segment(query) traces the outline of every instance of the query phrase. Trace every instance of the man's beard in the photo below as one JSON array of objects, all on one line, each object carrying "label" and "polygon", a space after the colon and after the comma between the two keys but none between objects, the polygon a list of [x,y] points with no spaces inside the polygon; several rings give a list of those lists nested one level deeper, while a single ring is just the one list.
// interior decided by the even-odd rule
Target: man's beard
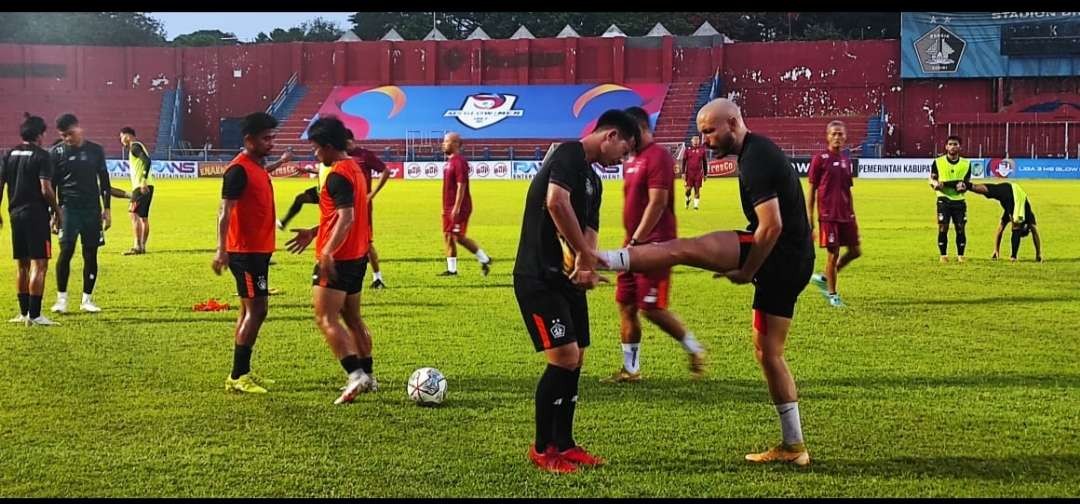
[{"label": "man's beard", "polygon": [[729,132],[729,133],[719,138],[715,147],[711,147],[717,158],[722,158],[732,153],[736,139],[734,132]]}]

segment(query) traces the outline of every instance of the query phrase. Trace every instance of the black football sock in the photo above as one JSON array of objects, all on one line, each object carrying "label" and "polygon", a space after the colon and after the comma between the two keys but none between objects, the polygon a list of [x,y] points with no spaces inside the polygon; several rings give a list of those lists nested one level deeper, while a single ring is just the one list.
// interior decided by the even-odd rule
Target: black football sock
[{"label": "black football sock", "polygon": [[567,394],[560,416],[558,433],[557,447],[560,452],[576,446],[573,436],[573,421],[577,403],[581,369],[577,368],[566,377],[567,383]]},{"label": "black football sock", "polygon": [[30,297],[29,293],[18,293],[18,299],[20,310],[20,315],[27,315],[29,311],[30,301]]},{"label": "black football sock", "polygon": [[361,359],[357,355],[349,355],[341,359],[340,362],[342,366],[347,374],[352,374],[354,371],[362,369]]},{"label": "black football sock", "polygon": [[574,446],[572,436],[572,418],[571,403],[574,398],[578,375],[576,371],[558,368],[559,393],[555,402],[554,435],[554,440],[559,451],[565,450]]},{"label": "black football sock", "polygon": [[1013,230],[1011,237],[1011,258],[1015,259],[1017,256],[1021,241],[1021,232],[1018,230]]},{"label": "black football sock", "polygon": [[82,255],[84,261],[83,274],[83,292],[88,295],[93,293],[98,274],[97,253],[98,247],[87,247],[83,246]]},{"label": "black football sock", "polygon": [[941,256],[947,256],[948,236],[947,231],[939,231],[938,238],[938,243],[939,251]]},{"label": "black football sock", "polygon": [[231,377],[233,380],[237,379],[241,376],[250,372],[250,361],[253,349],[253,347],[248,345],[242,345],[236,344],[234,347],[234,359]]},{"label": "black football sock", "polygon": [[359,359],[361,369],[366,373],[370,375],[373,374],[373,359],[371,356]]},{"label": "black football sock", "polygon": [[538,383],[535,396],[535,421],[536,425],[535,448],[537,452],[543,453],[546,449],[547,445],[555,441],[553,430],[556,416],[556,407],[554,403],[560,398],[560,371],[567,371],[552,364],[548,364]]},{"label": "black football sock", "polygon": [[957,230],[956,234],[957,250],[957,256],[964,256],[964,252],[966,247],[966,230],[962,228]]},{"label": "black football sock", "polygon": [[60,253],[56,263],[57,291],[61,293],[66,293],[70,274],[70,266],[72,258],[74,254],[74,243],[66,245],[62,244]]},{"label": "black football sock", "polygon": [[30,318],[35,319],[41,316],[41,312],[42,296],[38,295],[29,295],[28,312]]}]

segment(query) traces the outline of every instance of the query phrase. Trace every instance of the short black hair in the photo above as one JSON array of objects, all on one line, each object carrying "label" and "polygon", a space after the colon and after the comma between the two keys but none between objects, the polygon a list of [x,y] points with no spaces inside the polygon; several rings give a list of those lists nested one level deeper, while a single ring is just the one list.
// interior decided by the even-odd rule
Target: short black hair
[{"label": "short black hair", "polygon": [[326,116],[315,121],[310,127],[308,131],[308,139],[320,146],[330,146],[339,151],[346,151],[347,134],[348,130],[340,119],[334,116]]},{"label": "short black hair", "polygon": [[354,134],[351,129],[346,129],[346,139],[349,140],[355,140],[355,138]]},{"label": "short black hair", "polygon": [[649,114],[642,107],[634,106],[624,109],[624,112],[637,122],[639,126],[646,129],[650,129],[649,118]]},{"label": "short black hair", "polygon": [[632,142],[634,146],[640,143],[640,130],[635,120],[631,116],[619,109],[609,109],[602,114],[598,119],[593,132],[609,129],[615,129],[622,138]]},{"label": "short black hair", "polygon": [[129,134],[133,136],[137,136],[135,131],[132,127],[128,126],[124,127],[120,129],[120,134]]},{"label": "short black hair", "polygon": [[56,120],[56,124],[57,130],[62,131],[66,131],[72,127],[78,125],[79,123],[78,119],[72,113],[66,113],[59,116]]},{"label": "short black hair", "polygon": [[36,140],[46,132],[47,126],[44,119],[38,116],[33,116],[28,113],[24,113],[25,120],[20,126],[20,136],[23,141],[30,142]]},{"label": "short black hair", "polygon": [[947,137],[946,144],[947,142],[955,140],[958,144],[962,145],[963,143],[960,137],[956,135],[950,135]]},{"label": "short black hair", "polygon": [[242,136],[256,136],[265,131],[278,127],[278,120],[271,115],[265,112],[255,112],[244,117],[240,124]]}]

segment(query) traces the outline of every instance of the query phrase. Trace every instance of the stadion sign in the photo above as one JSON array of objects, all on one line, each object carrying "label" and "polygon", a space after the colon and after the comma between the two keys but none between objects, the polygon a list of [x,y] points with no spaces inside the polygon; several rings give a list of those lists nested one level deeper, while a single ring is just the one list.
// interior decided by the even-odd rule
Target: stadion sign
[{"label": "stadion sign", "polygon": [[[196,161],[151,161],[151,170],[153,177],[163,179],[170,179],[175,178],[179,179],[196,178],[199,176],[199,163]],[[125,178],[130,176],[130,163],[126,160],[106,160],[106,164],[110,177]]]}]

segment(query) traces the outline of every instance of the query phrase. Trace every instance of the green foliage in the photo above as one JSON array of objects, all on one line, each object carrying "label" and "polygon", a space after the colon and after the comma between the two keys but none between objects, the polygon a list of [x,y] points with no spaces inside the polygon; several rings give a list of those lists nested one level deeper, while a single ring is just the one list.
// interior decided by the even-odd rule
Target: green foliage
[{"label": "green foliage", "polygon": [[142,12],[6,12],[0,18],[0,43],[122,46],[144,46],[163,45],[165,41],[165,30],[159,21]]},{"label": "green foliage", "polygon": [[254,40],[258,43],[269,42],[328,42],[337,40],[344,32],[336,23],[319,17],[312,20],[303,22],[298,26],[287,29],[276,28],[268,35],[261,31]]},{"label": "green foliage", "polygon": [[174,46],[201,47],[205,46],[228,45],[234,45],[238,43],[236,35],[232,33],[214,29],[216,30],[200,30],[187,34],[180,35],[174,38],[172,42]]}]

